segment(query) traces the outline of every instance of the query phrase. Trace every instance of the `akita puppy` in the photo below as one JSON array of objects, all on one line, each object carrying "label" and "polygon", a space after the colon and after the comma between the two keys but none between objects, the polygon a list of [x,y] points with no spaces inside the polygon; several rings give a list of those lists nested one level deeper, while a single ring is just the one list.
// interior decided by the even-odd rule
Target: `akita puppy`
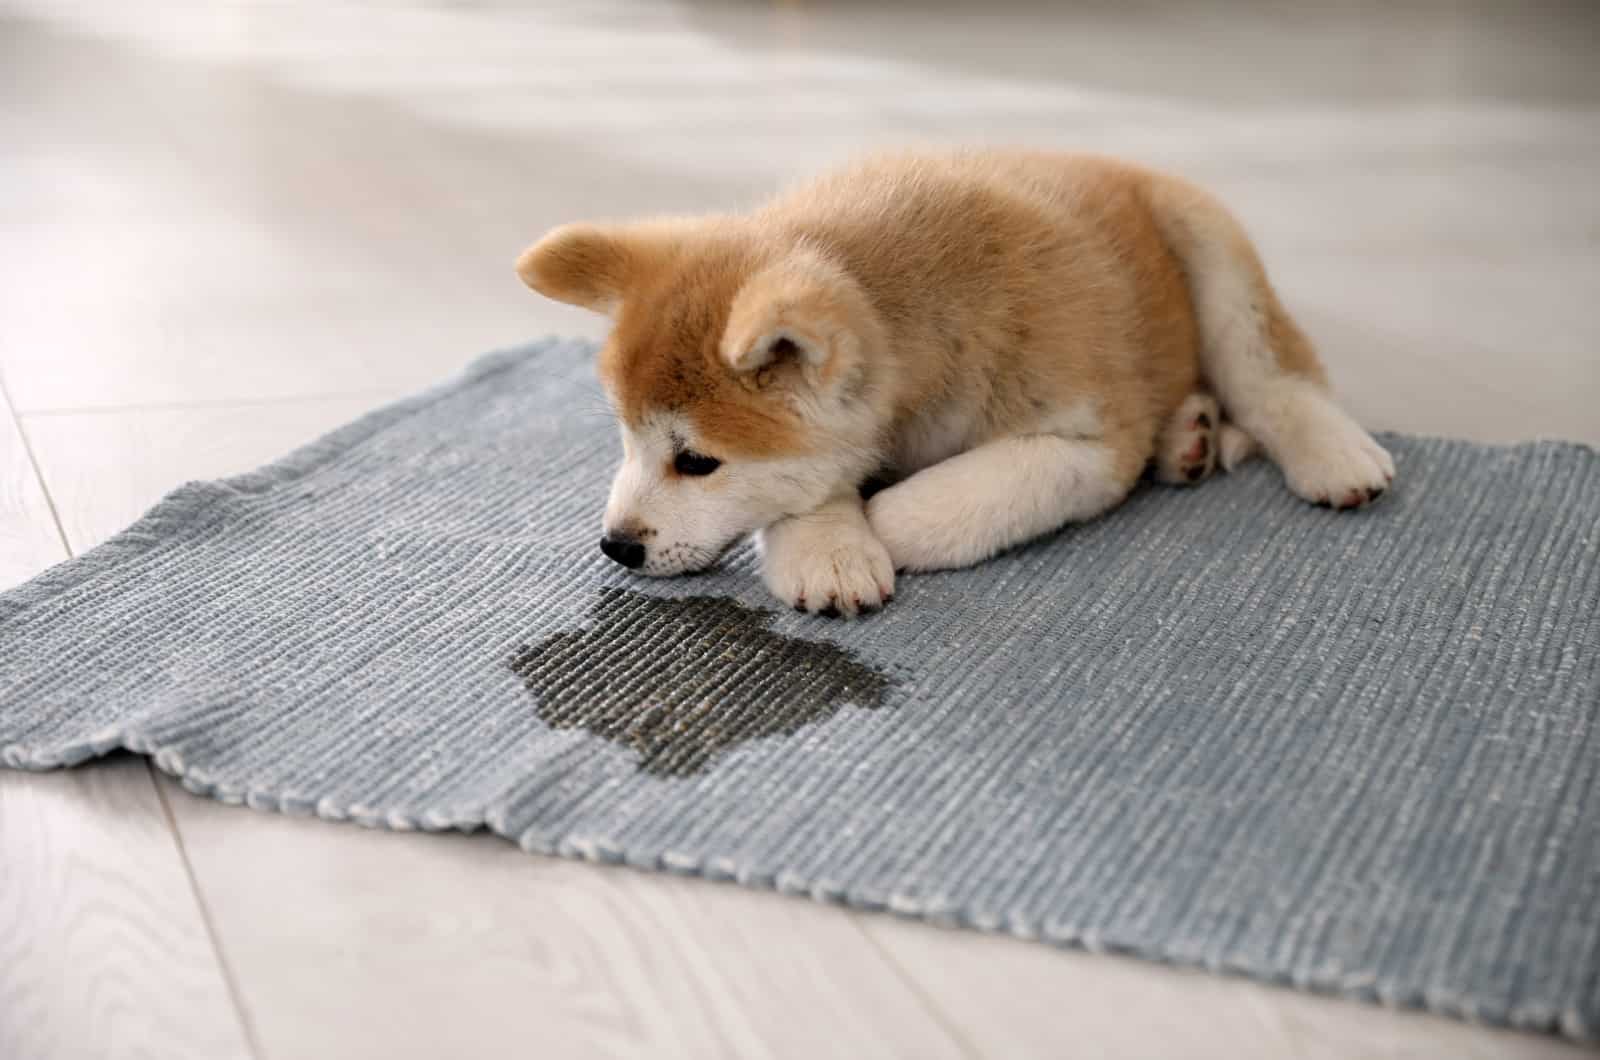
[{"label": "akita puppy", "polygon": [[[891,599],[897,572],[960,567],[1117,506],[1152,462],[1160,479],[1183,486],[1249,456],[1259,442],[1297,496],[1336,509],[1358,508],[1380,497],[1395,475],[1392,457],[1332,400],[1315,350],[1281,305],[1245,232],[1216,200],[1187,182],[1111,159],[1042,153],[987,152],[874,157],[794,189],[752,214],[559,227],[526,252],[516,266],[525,283],[546,296],[609,314],[615,323],[599,358],[599,373],[620,420],[623,456],[604,516],[601,550],[623,566],[654,577],[704,569],[745,536],[758,533],[766,583],[781,600],[812,613],[868,613]],[[890,483],[864,499],[869,479]]]}]

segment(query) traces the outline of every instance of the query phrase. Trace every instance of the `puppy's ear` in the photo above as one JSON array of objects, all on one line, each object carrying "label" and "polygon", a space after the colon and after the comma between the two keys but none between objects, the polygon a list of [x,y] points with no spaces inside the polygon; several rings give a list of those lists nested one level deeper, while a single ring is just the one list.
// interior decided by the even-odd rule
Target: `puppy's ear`
[{"label": "puppy's ear", "polygon": [[520,256],[516,264],[517,273],[529,287],[549,298],[612,315],[647,270],[654,268],[674,250],[680,226],[670,221],[623,226],[602,226],[590,224],[570,224],[554,229]]},{"label": "puppy's ear", "polygon": [[802,253],[759,271],[746,282],[735,297],[720,346],[721,356],[735,372],[764,379],[795,372],[817,389],[828,390],[856,371],[865,347],[880,340],[881,325],[864,292],[844,270],[815,255]]}]

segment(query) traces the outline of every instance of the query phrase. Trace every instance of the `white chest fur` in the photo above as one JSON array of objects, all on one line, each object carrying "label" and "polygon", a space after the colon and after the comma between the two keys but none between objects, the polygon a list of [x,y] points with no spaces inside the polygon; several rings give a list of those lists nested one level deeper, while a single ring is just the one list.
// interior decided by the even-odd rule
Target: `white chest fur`
[{"label": "white chest fur", "polygon": [[895,470],[901,475],[910,475],[963,451],[973,444],[976,415],[973,410],[953,403],[915,415],[899,433],[895,440],[893,451]]}]

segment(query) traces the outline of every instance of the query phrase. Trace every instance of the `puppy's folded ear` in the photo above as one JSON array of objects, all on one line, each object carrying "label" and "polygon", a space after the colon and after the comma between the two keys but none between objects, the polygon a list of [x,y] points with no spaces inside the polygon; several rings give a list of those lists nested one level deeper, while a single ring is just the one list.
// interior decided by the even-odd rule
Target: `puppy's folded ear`
[{"label": "puppy's folded ear", "polygon": [[619,226],[605,226],[581,223],[557,227],[521,255],[516,264],[517,273],[530,288],[550,298],[607,314],[614,314],[627,295],[651,269],[656,268],[674,251],[682,234],[685,222],[667,220]]},{"label": "puppy's folded ear", "polygon": [[855,373],[866,347],[881,340],[882,327],[864,291],[844,270],[816,255],[802,252],[759,271],[748,279],[735,297],[720,345],[721,356],[737,373],[768,377],[795,370],[814,387],[827,390]]}]

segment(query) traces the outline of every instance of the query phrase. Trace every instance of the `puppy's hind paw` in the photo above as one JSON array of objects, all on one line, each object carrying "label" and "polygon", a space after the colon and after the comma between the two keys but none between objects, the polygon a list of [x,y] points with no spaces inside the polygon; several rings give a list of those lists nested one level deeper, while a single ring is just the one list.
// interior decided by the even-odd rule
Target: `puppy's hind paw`
[{"label": "puppy's hind paw", "polygon": [[1208,393],[1196,392],[1185,399],[1169,418],[1158,439],[1155,460],[1157,478],[1162,482],[1173,485],[1192,485],[1204,481],[1216,469],[1219,452],[1220,410],[1216,401]]}]

